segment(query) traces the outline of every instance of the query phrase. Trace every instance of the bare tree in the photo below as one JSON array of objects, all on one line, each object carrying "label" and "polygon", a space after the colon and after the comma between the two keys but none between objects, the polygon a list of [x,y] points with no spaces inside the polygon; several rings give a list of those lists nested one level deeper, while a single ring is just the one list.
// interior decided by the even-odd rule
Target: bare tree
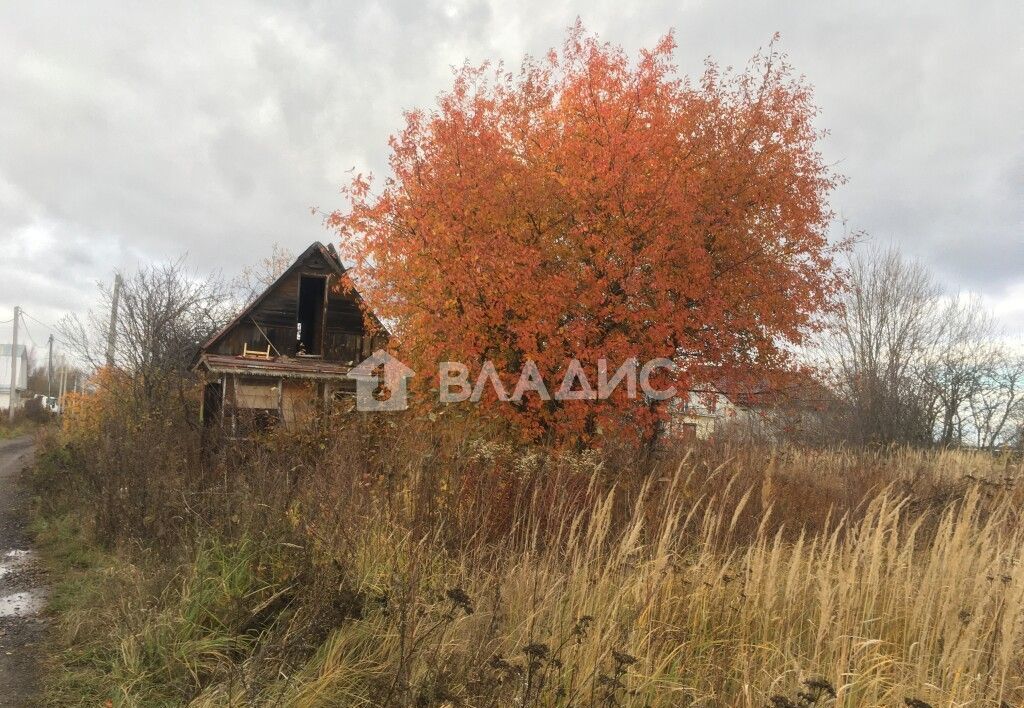
[{"label": "bare tree", "polygon": [[[144,266],[132,275],[123,275],[115,337],[115,368],[138,378],[148,390],[157,382],[172,374],[179,375],[185,372],[200,343],[227,320],[230,309],[228,290],[219,277],[200,277],[185,267],[183,258],[173,262]],[[58,324],[62,338],[78,357],[97,369],[103,364],[109,327],[112,289],[101,283],[99,305],[81,318],[76,315],[68,315]]]},{"label": "bare tree", "polygon": [[246,266],[237,277],[230,282],[230,289],[240,305],[247,305],[280,277],[296,258],[290,250],[275,243],[272,248],[271,255],[263,258],[255,264]]},{"label": "bare tree", "polygon": [[976,296],[945,295],[933,276],[922,264],[905,259],[895,250],[868,249],[852,256],[849,265],[850,283],[842,307],[824,341],[825,369],[842,402],[837,427],[854,442],[961,445],[970,444],[992,448],[1004,441],[1015,427],[1024,407],[1024,364],[1000,344],[1000,327]]},{"label": "bare tree", "polygon": [[938,443],[945,445],[959,445],[964,443],[965,427],[970,423],[969,406],[982,391],[987,380],[993,381],[992,375],[1000,357],[1000,349],[997,342],[998,327],[994,319],[984,308],[978,298],[956,296],[939,308],[936,329],[939,335],[930,365],[924,371],[926,384],[933,392],[937,417],[934,425]]},{"label": "bare tree", "polygon": [[968,402],[967,406],[974,434],[974,444],[978,447],[992,450],[1002,446],[1016,444],[1014,439],[1024,427],[1024,355],[1010,353],[1006,346],[997,348],[989,367],[982,374],[978,389]]},{"label": "bare tree", "polygon": [[849,264],[850,286],[844,298],[841,310],[824,342],[828,371],[833,384],[846,404],[841,423],[848,437],[858,442],[926,444],[931,442],[933,422],[936,416],[933,393],[925,382],[925,373],[931,364],[941,335],[938,316],[941,290],[931,274],[920,264],[905,260],[896,250],[870,250],[852,255]]}]

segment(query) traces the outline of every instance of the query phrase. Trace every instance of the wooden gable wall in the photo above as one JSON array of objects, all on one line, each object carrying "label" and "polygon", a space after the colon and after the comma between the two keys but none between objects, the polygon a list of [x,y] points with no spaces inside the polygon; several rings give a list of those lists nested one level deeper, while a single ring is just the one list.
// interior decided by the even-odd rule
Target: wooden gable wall
[{"label": "wooden gable wall", "polygon": [[339,277],[320,251],[313,250],[290,273],[267,292],[257,306],[230,329],[208,350],[216,354],[240,355],[246,345],[251,349],[262,350],[266,348],[268,338],[273,345],[272,354],[278,353],[283,356],[295,356],[298,350],[297,331],[300,280],[304,275],[327,277],[327,299],[322,352],[324,360],[343,362],[358,362],[372,350],[364,329],[363,317],[358,304],[351,295],[335,292]]}]

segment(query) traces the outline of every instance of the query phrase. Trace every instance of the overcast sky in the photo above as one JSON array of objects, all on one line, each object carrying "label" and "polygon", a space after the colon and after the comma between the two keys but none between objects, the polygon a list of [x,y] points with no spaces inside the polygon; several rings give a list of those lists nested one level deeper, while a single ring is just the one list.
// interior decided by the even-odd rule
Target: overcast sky
[{"label": "overcast sky", "polygon": [[[226,0],[210,3],[0,1],[0,322],[17,303],[44,323],[89,304],[97,279],[109,279],[114,269],[189,253],[193,262],[221,269],[228,277],[280,244],[295,251],[330,237],[309,207],[341,207],[337,191],[351,167],[383,173],[388,135],[400,129],[402,109],[427,106],[450,82],[452,65],[498,58],[517,64],[525,52],[537,55],[558,44],[577,15],[591,31],[634,52],[675,27],[680,72],[699,75],[705,57],[740,66],[777,31],[793,65],[815,86],[823,126],[832,131],[822,150],[849,180],[832,201],[850,230],[863,230],[880,242],[892,241],[932,265],[949,287],[981,291],[1015,332],[1024,328],[1024,2],[803,2],[746,3],[676,0],[661,2],[541,2],[412,1],[389,3],[298,2],[287,4]],[[47,331],[30,320],[31,335],[40,342]],[[0,325],[0,341],[9,341],[9,325]]]}]

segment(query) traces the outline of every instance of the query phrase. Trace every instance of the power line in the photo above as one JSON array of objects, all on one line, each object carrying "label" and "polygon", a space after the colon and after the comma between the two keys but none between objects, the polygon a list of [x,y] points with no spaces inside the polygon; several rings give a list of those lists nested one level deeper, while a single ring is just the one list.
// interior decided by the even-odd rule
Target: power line
[{"label": "power line", "polygon": [[26,334],[32,343],[34,349],[38,346],[31,334],[24,317],[24,311],[21,311],[22,316],[21,319],[21,323],[25,330]]},{"label": "power line", "polygon": [[[67,347],[71,346],[64,339],[56,334],[61,331],[54,326],[42,321],[27,313],[22,308],[21,314],[27,317],[50,331],[54,336],[54,340]],[[26,332],[28,329],[26,324],[26,326]],[[22,321],[24,324],[24,319]]]},{"label": "power line", "polygon": [[48,329],[52,331],[57,331],[57,328],[52,325],[48,324],[29,314],[22,308],[21,314],[30,318],[35,322]]},{"label": "power line", "polygon": [[[20,313],[22,316],[21,322],[25,325],[26,332],[32,342],[33,346],[38,346],[31,336],[24,318],[27,317],[41,326],[49,330],[55,341],[61,345],[67,350],[75,351],[75,346],[58,334],[62,331],[56,327],[45,322],[31,315],[21,308]],[[64,358],[64,352],[60,354]]]}]

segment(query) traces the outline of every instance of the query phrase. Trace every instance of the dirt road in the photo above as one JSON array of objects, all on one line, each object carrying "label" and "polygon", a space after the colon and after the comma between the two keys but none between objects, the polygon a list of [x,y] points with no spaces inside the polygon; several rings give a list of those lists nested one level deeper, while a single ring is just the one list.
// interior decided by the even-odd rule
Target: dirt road
[{"label": "dirt road", "polygon": [[38,614],[43,601],[43,573],[34,560],[26,530],[28,495],[19,483],[20,470],[32,459],[32,439],[27,437],[0,442],[0,706],[28,706],[35,686],[37,675],[36,661],[45,623]]}]

